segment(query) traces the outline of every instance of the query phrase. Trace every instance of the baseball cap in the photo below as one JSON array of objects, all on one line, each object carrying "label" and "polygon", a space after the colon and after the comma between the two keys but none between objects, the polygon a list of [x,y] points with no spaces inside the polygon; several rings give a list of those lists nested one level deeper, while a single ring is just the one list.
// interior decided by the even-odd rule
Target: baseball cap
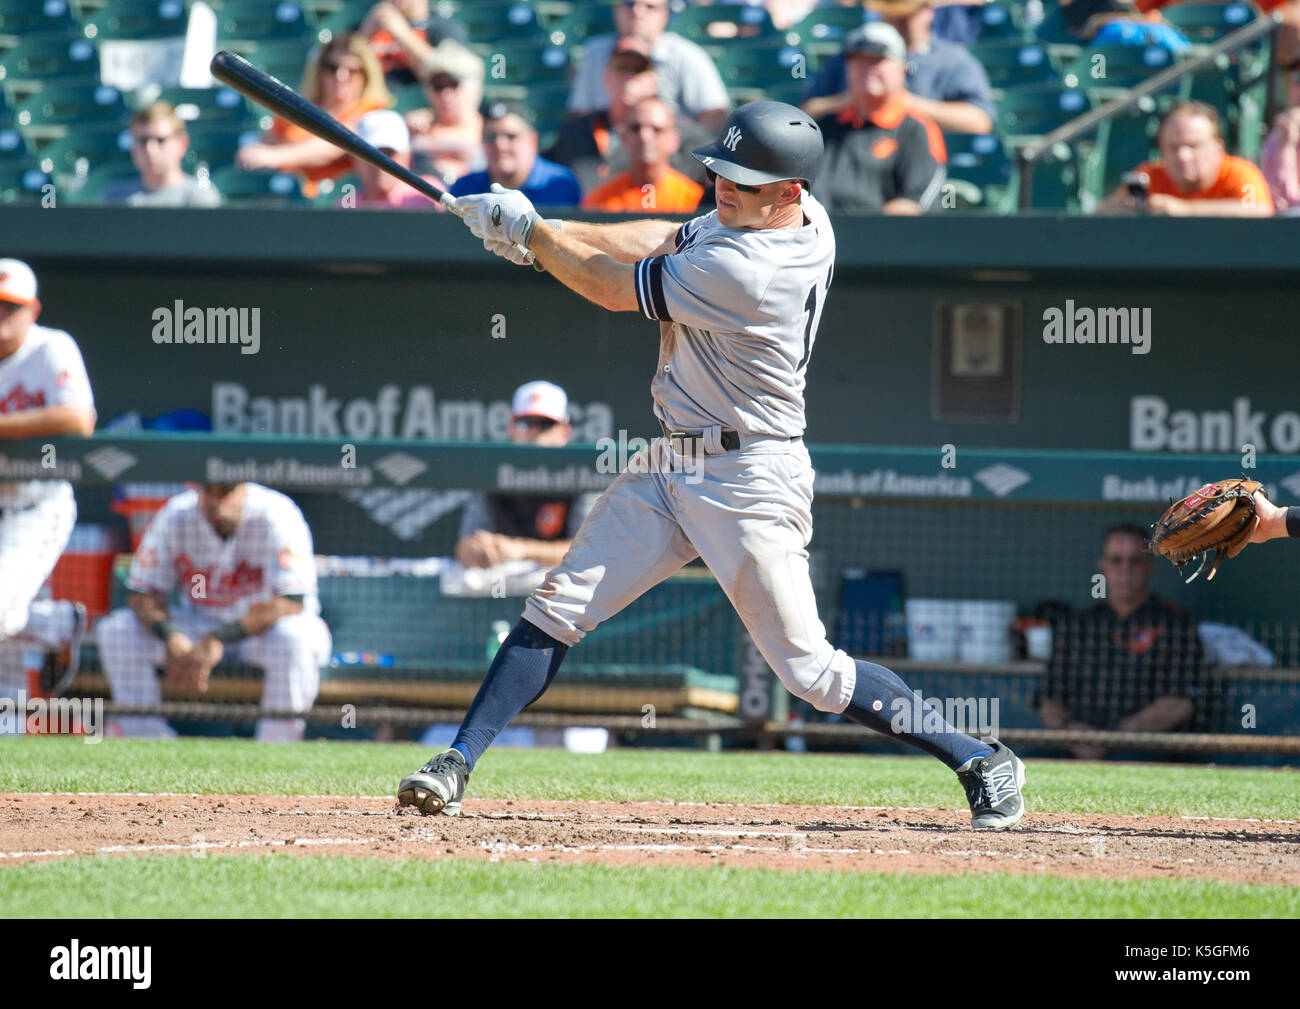
[{"label": "baseball cap", "polygon": [[609,65],[617,64],[616,69],[633,73],[640,73],[652,67],[652,48],[650,44],[637,36],[626,35],[619,38],[612,49],[608,61]]},{"label": "baseball cap", "polygon": [[402,116],[394,110],[380,109],[366,113],[359,121],[356,133],[363,139],[376,148],[390,150],[400,153],[409,153],[411,148],[409,130]]},{"label": "baseball cap", "polygon": [[0,300],[24,306],[39,305],[37,297],[37,281],[34,273],[27,264],[17,259],[6,258],[0,260]]},{"label": "baseball cap", "polygon": [[549,381],[532,381],[519,387],[514,394],[512,404],[512,415],[516,418],[532,416],[543,417],[561,423],[567,423],[567,395],[563,389]]},{"label": "baseball cap", "polygon": [[485,77],[485,69],[482,60],[474,53],[452,39],[443,39],[431,52],[420,68],[421,79],[427,81],[438,75],[449,75],[460,81],[470,80],[482,83]]},{"label": "baseball cap", "polygon": [[520,117],[529,126],[535,128],[535,116],[531,108],[524,104],[509,100],[495,99],[485,103],[483,113],[485,121],[494,121],[513,115]]},{"label": "baseball cap", "polygon": [[906,61],[907,55],[906,44],[897,30],[885,22],[870,22],[856,28],[845,36],[843,52],[846,57],[851,55],[862,54],[892,59],[902,62]]}]

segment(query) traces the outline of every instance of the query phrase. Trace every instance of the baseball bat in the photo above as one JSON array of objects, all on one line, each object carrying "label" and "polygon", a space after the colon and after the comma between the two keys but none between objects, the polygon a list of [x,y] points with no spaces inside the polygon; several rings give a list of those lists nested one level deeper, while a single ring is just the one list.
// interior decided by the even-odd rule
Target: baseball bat
[{"label": "baseball bat", "polygon": [[[448,193],[439,189],[364,140],[336,119],[283,83],[232,51],[221,50],[211,59],[210,70],[215,78],[294,125],[371,164],[445,207],[449,211],[457,213],[455,199]],[[524,250],[535,269],[544,270],[528,250]]]}]

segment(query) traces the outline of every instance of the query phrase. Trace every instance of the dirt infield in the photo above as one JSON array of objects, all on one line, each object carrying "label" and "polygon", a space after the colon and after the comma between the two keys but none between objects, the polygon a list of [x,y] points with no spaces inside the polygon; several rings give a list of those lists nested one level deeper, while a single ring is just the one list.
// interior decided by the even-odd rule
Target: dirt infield
[{"label": "dirt infield", "polygon": [[971,832],[965,811],[829,806],[468,800],[460,818],[425,817],[381,797],[303,797],[224,795],[0,794],[0,865],[84,854],[251,854],[320,852],[398,858],[461,857],[541,861],[584,861],[632,865],[723,865],[746,868],[945,873],[995,871],[1104,878],[1181,877],[1239,882],[1300,885],[1300,822],[1031,813],[1016,832]]}]

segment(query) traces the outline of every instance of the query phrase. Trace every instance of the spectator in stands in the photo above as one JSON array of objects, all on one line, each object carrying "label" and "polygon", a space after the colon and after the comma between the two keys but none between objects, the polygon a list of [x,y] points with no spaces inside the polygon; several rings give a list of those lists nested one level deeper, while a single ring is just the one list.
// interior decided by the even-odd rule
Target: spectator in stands
[{"label": "spectator in stands", "polygon": [[406,117],[411,136],[413,162],[419,172],[435,174],[448,185],[470,172],[482,170],[486,165],[483,144],[484,120],[479,110],[482,100],[484,69],[482,60],[472,52],[462,50],[438,54],[422,68],[422,83],[431,107],[408,112]]},{"label": "spectator in stands", "polygon": [[168,102],[156,101],[135,113],[130,120],[132,161],[139,173],[139,178],[123,180],[108,184],[97,198],[99,203],[160,207],[215,207],[221,204],[220,192],[208,181],[202,182],[182,171],[182,161],[188,149],[189,139],[184,122]]},{"label": "spectator in stands", "polygon": [[538,155],[538,138],[529,108],[510,102],[494,102],[487,107],[483,135],[487,164],[486,171],[472,172],[460,178],[450,189],[452,196],[458,196],[488,192],[492,183],[522,191],[535,206],[577,206],[581,200],[581,188],[571,171]]},{"label": "spectator in stands", "polygon": [[[483,569],[509,562],[531,562],[535,567],[517,568],[510,577],[530,583],[524,592],[539,584],[546,571],[560,562],[597,495],[558,495],[476,494],[465,506],[454,558],[467,568]],[[573,434],[569,419],[567,395],[561,387],[546,381],[533,381],[520,386],[513,395],[510,440],[516,444],[558,447],[565,445]]]},{"label": "spectator in stands", "polygon": [[603,35],[590,39],[583,47],[582,61],[569,98],[569,110],[580,115],[607,109],[608,102],[602,76],[615,42],[623,36],[634,35],[648,43],[658,79],[659,96],[672,103],[678,118],[691,117],[714,136],[730,110],[730,99],[716,67],[706,52],[694,43],[666,29],[669,19],[668,0],[622,0],[613,7],[617,35]]},{"label": "spectator in stands", "polygon": [[650,97],[640,101],[629,112],[620,130],[623,144],[627,151],[628,169],[587,194],[582,201],[583,208],[613,212],[657,212],[671,214],[685,214],[695,212],[705,191],[700,184],[671,167],[670,159],[681,148],[681,139],[676,130],[672,108],[660,98]]},{"label": "spectator in stands", "polygon": [[1125,211],[1176,216],[1218,216],[1249,217],[1272,216],[1274,209],[1267,182],[1257,167],[1245,159],[1226,154],[1217,111],[1206,103],[1191,101],[1175,104],[1162,121],[1156,138],[1162,160],[1139,165],[1135,171],[1148,177],[1147,196],[1134,195],[1122,184],[1098,209],[1103,212]]},{"label": "spectator in stands", "polygon": [[[1080,730],[1103,729],[1130,732],[1161,732],[1203,723],[1210,690],[1195,621],[1183,610],[1151,594],[1149,586],[1153,563],[1144,528],[1129,523],[1110,527],[1103,536],[1100,572],[1104,578],[1105,599],[1087,610],[1058,618],[1053,625],[1053,651],[1037,699],[1042,724],[1047,728]],[[1079,759],[1100,759],[1106,750],[1083,744],[1071,749]]]},{"label": "spectator in stands", "polygon": [[889,214],[920,214],[928,210],[937,197],[945,177],[946,153],[942,135],[935,122],[911,106],[904,86],[906,49],[902,36],[888,24],[876,21],[853,31],[846,40],[845,51],[851,104],[819,121],[825,141],[825,153],[816,183],[818,198],[828,209],[873,211]]},{"label": "spectator in stands", "polygon": [[[944,132],[984,134],[993,131],[994,107],[986,71],[962,45],[936,38],[931,30],[934,14],[933,0],[870,0],[868,6],[905,38],[907,47],[907,68],[906,85],[909,108],[930,117]],[[837,112],[852,102],[848,93],[845,55],[830,57],[805,91],[803,109],[815,120]]]},{"label": "spectator in stands", "polygon": [[[607,98],[607,108],[568,119],[561,128],[555,144],[546,153],[547,158],[571,168],[585,192],[603,184],[628,166],[627,152],[621,141],[621,131],[631,107],[641,100],[658,94],[657,76],[650,58],[650,45],[635,36],[623,36],[612,49],[603,77]],[[688,117],[675,116],[681,143],[671,162],[673,168],[703,185],[706,180],[704,166],[688,154],[691,149],[711,142],[716,136]]]},{"label": "spectator in stands", "polygon": [[1289,107],[1278,115],[1273,128],[1264,142],[1261,158],[1261,166],[1277,213],[1300,213],[1300,63],[1290,68],[1287,75],[1289,99]]},{"label": "spectator in stands", "polygon": [[389,86],[395,88],[412,83],[423,75],[423,69],[428,62],[451,51],[465,52],[468,41],[463,29],[454,20],[430,13],[428,0],[381,0],[370,9],[360,27],[361,34],[365,36],[379,61]]},{"label": "spectator in stands", "polygon": [[[443,210],[441,205],[387,173],[360,158],[352,157],[353,171],[360,183],[360,190],[354,201],[355,207],[377,209]],[[404,120],[400,114],[390,109],[369,111],[360,121],[356,131],[359,136],[403,166],[409,168],[411,161],[410,135]],[[346,194],[341,201],[341,206],[348,207],[354,203]],[[444,188],[437,179],[425,178],[439,189]]]},{"label": "spectator in stands", "polygon": [[[302,94],[348,127],[354,129],[362,116],[372,110],[391,106],[392,100],[377,59],[363,35],[352,33],[337,36],[319,49],[305,71]],[[333,145],[278,117],[260,141],[241,147],[235,159],[244,169],[298,173],[304,179],[303,192],[309,199],[318,195],[321,181],[336,179],[350,169],[349,157]]]},{"label": "spectator in stands", "polygon": [[1173,26],[1167,23],[1159,11],[1131,0],[1074,0],[1062,6],[1063,23],[1069,33],[1096,46],[1125,45],[1156,46],[1177,54],[1190,49],[1190,42]]},{"label": "spectator in stands", "polygon": [[[330,632],[320,617],[312,536],[299,508],[286,495],[255,483],[197,485],[171,497],[153,519],[133,560],[127,583],[127,605],[102,619],[96,629],[102,663],[115,699],[128,704],[153,705],[161,700],[160,668],[170,682],[184,689],[206,693],[212,669],[227,657],[261,667],[265,675],[262,708],[298,712],[310,710],[319,690],[319,669],[331,653]],[[301,740],[305,726],[300,719],[259,719],[255,735],[264,742]],[[120,719],[124,734],[174,738],[175,733],[162,718],[133,716]]]}]

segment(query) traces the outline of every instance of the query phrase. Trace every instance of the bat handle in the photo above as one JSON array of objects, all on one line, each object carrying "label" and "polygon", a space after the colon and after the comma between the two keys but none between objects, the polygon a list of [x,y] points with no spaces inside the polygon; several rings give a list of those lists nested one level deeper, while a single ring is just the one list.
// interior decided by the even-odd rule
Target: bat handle
[{"label": "bat handle", "polygon": [[[449,211],[459,217],[463,217],[456,207],[456,199],[449,193],[444,191],[439,197],[439,201],[442,206]],[[538,272],[545,272],[545,268],[536,259],[532,252],[521,246],[515,246],[526,254],[528,263]]]}]

